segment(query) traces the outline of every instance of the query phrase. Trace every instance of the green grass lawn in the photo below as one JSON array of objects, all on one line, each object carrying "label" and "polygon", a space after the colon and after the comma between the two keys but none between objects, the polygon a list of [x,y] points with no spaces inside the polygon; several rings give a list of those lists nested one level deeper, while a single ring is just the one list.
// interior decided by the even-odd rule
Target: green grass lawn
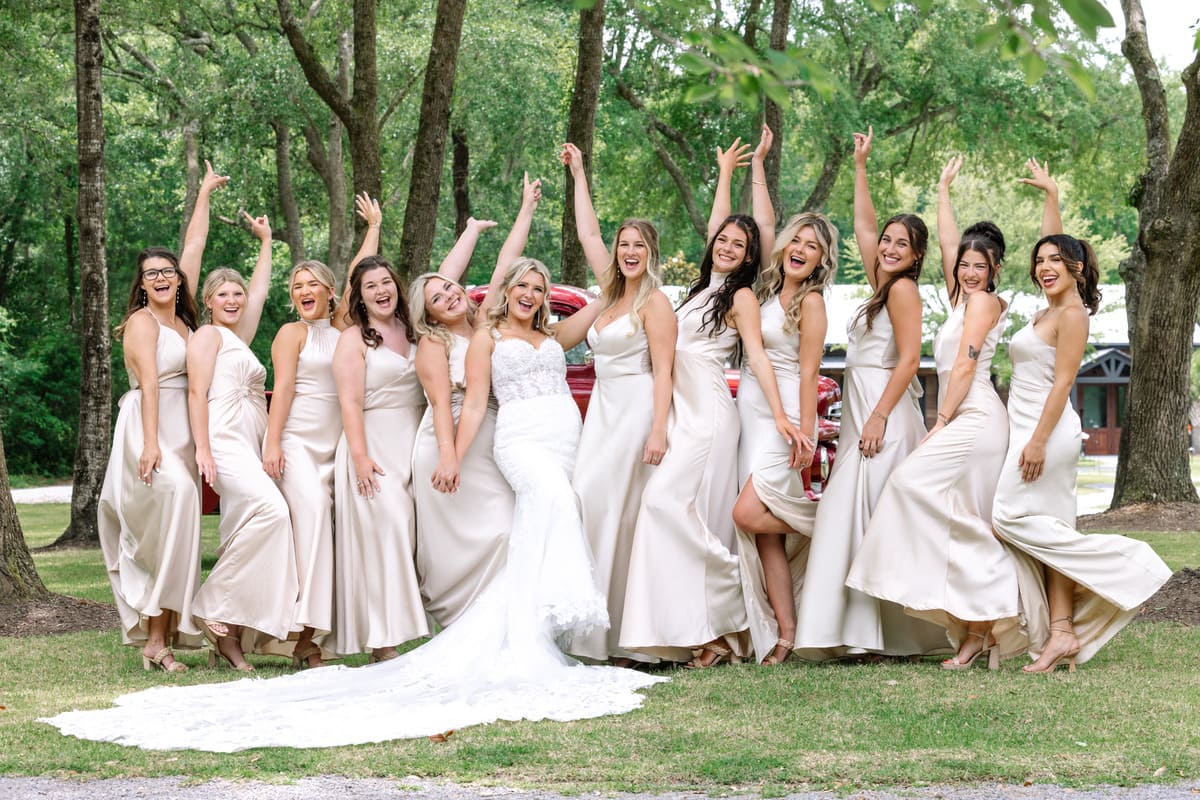
[{"label": "green grass lawn", "polygon": [[[193,670],[182,677],[142,672],[136,651],[120,646],[117,633],[86,633],[0,641],[0,774],[90,777],[170,775],[287,780],[318,774],[403,778],[407,775],[568,791],[656,791],[685,788],[716,794],[736,790],[778,794],[804,786],[848,790],[858,787],[989,781],[1125,784],[1200,778],[1200,662],[1189,656],[1200,651],[1200,629],[1169,623],[1134,623],[1074,675],[1032,676],[1020,673],[1021,658],[1006,663],[1000,672],[945,673],[934,663],[787,665],[772,669],[736,665],[704,672],[676,671],[671,682],[647,689],[645,707],[627,715],[568,723],[502,723],[463,729],[443,745],[422,739],[318,750],[262,749],[229,755],[192,752],[155,753],[66,737],[35,719],[69,709],[106,707],[118,694],[170,683],[186,684],[233,679],[231,671],[208,669],[200,653],[180,654]],[[38,569],[52,590],[110,601],[98,550],[37,554]],[[1175,568],[1200,565],[1200,535],[1192,533],[1139,533]],[[21,506],[20,513],[32,546],[51,541],[65,521],[66,506]],[[280,661],[255,659],[264,677],[287,672]],[[215,519],[205,520],[206,553],[215,547]],[[488,653],[463,653],[485,666]]]}]

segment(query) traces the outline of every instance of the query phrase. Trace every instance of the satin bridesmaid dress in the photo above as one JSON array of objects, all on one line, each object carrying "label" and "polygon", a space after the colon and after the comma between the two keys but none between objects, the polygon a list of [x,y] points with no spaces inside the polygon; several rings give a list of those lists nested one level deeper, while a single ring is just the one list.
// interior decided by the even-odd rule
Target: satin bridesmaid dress
[{"label": "satin bridesmaid dress", "polygon": [[737,412],[723,371],[737,344],[738,332],[730,326],[710,337],[711,328],[701,332],[702,316],[727,276],[713,272],[711,284],[677,310],[678,334],[674,365],[674,383],[668,451],[646,485],[632,544],[619,646],[671,661],[686,661],[700,645],[721,638],[738,658],[750,654],[748,627],[738,565],[732,508],[736,496],[738,423]]},{"label": "satin bridesmaid dress", "polygon": [[[785,536],[785,549],[792,578],[793,596],[798,599],[804,580],[817,504],[806,495],[801,471],[789,466],[791,449],[775,427],[772,410],[748,362],[742,366],[737,402],[741,431],[738,449],[739,490],[750,479],[761,502],[776,516],[799,534]],[[800,396],[799,333],[788,334],[784,330],[786,313],[777,294],[762,303],[761,312],[763,343],[774,372],[784,410],[788,417],[801,431],[805,430],[800,419]],[[750,634],[757,661],[772,653],[779,637],[778,624],[767,597],[763,570],[754,535],[738,530],[738,554]]]},{"label": "satin bridesmaid dress", "polygon": [[1079,415],[1067,405],[1047,440],[1043,475],[1031,483],[1021,479],[1020,457],[1039,422],[1046,398],[1054,383],[1056,349],[1040,338],[1033,323],[1014,334],[1009,349],[1013,369],[1008,404],[1010,425],[1009,446],[994,500],[993,522],[996,535],[1016,553],[1022,613],[1028,628],[1030,653],[1037,658],[1050,634],[1044,568],[1054,570],[1076,582],[1073,629],[1081,647],[1075,662],[1085,662],[1134,617],[1139,606],[1147,600],[1170,578],[1171,571],[1148,544],[1119,535],[1083,534],[1075,530],[1077,465],[1082,439]]},{"label": "satin bridesmaid dress", "polygon": [[209,390],[209,443],[216,469],[213,487],[220,496],[220,544],[217,562],[194,599],[192,613],[198,619],[242,626],[242,651],[290,655],[289,633],[300,629],[294,624],[298,587],[295,552],[288,507],[277,486],[262,468],[261,447],[266,426],[265,369],[244,341],[226,327],[214,326],[222,337]]},{"label": "satin bridesmaid dress", "polygon": [[335,651],[345,655],[398,645],[429,634],[414,563],[415,525],[411,467],[414,441],[426,402],[411,360],[382,345],[365,349],[365,390],[363,415],[368,454],[385,473],[376,477],[381,489],[370,500],[356,492],[357,476],[344,434],[337,445],[335,472],[335,612]]},{"label": "satin bridesmaid dress", "polygon": [[[504,563],[512,517],[514,499],[512,489],[498,469],[493,453],[497,405],[492,399],[472,446],[459,466],[460,486],[458,493],[449,494],[438,491],[431,485],[431,477],[439,462],[440,454],[434,427],[432,406],[426,409],[418,427],[413,455],[413,491],[416,509],[416,572],[425,609],[439,626],[450,626],[490,583]],[[470,339],[455,335],[449,358],[452,412],[456,426],[465,396],[465,358]]]},{"label": "satin bridesmaid dress", "polygon": [[334,532],[333,528],[334,466],[336,447],[342,431],[340,408],[332,372],[332,358],[340,333],[327,319],[301,322],[306,328],[306,341],[300,352],[295,375],[295,392],[281,438],[281,447],[285,462],[283,477],[278,484],[290,510],[299,584],[299,594],[295,618],[295,625],[314,628],[314,642],[320,644],[333,629]]},{"label": "satin bridesmaid dress", "polygon": [[900,606],[846,587],[845,581],[891,473],[919,444],[926,431],[918,402],[922,392],[915,378],[889,415],[880,451],[872,458],[864,458],[858,448],[862,429],[887,386],[899,357],[888,309],[880,310],[869,329],[861,307],[849,322],[839,441],[835,461],[817,508],[805,580],[798,597],[798,627],[795,642],[798,655],[812,661],[866,653],[908,655],[949,651],[943,631],[935,625],[907,616]]},{"label": "satin bridesmaid dress", "polygon": [[[1007,319],[1004,312],[984,340],[970,388],[949,423],[913,452],[891,475],[847,578],[848,587],[903,606],[906,612],[946,628],[949,643],[956,649],[963,643],[969,621],[995,621],[991,630],[1003,658],[1025,650],[1026,640],[1019,627],[1016,567],[1010,552],[992,533],[992,504],[1008,444],[1008,415],[991,382],[990,364]],[[940,387],[946,388],[962,337],[966,301],[954,309],[934,340],[934,352]]]},{"label": "satin bridesmaid dress", "polygon": [[600,661],[610,658],[627,658],[640,661],[656,661],[653,657],[621,648],[619,641],[624,608],[632,542],[645,487],[656,467],[643,463],[644,446],[652,428],[654,409],[653,393],[654,383],[648,341],[643,324],[635,327],[629,315],[625,313],[600,329],[593,324],[586,337],[593,354],[596,378],[583,428],[572,482],[580,504],[585,534],[594,560],[596,579],[606,598],[611,627],[574,640],[570,652]]},{"label": "satin bridesmaid dress", "polygon": [[169,611],[168,646],[180,648],[197,648],[204,641],[192,618],[192,602],[200,578],[200,487],[187,409],[186,343],[175,329],[160,324],[155,356],[158,379],[158,440],[162,462],[149,487],[139,477],[138,464],[143,448],[142,394],[132,370],[129,374],[131,388],[121,399],[110,456],[99,500],[98,523],[100,542],[121,623],[123,644],[143,646],[148,638],[148,619]]}]

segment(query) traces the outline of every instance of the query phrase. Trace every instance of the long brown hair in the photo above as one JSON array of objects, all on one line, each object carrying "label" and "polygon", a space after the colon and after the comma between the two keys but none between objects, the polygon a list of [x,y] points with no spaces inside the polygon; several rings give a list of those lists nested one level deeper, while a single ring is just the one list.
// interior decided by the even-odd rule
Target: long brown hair
[{"label": "long brown hair", "polygon": [[[912,266],[903,272],[891,276],[879,287],[868,301],[859,311],[855,318],[855,325],[865,314],[867,329],[871,330],[874,318],[885,308],[892,286],[900,280],[907,279],[917,282],[921,273],[928,243],[928,229],[921,218],[913,214],[901,213],[890,218],[881,229],[878,241],[881,241],[888,228],[895,223],[904,225],[916,257]],[[878,270],[879,258],[877,250],[875,266]]]},{"label": "long brown hair", "polygon": [[406,340],[410,343],[415,343],[408,303],[404,286],[390,262],[381,256],[374,255],[365,257],[356,264],[349,279],[348,298],[348,314],[352,322],[360,328],[362,337],[367,346],[374,348],[383,343],[383,336],[371,326],[368,314],[363,300],[361,287],[363,276],[366,272],[381,267],[386,269],[396,285],[397,300],[393,317],[403,325]]},{"label": "long brown hair", "polygon": [[148,306],[148,297],[142,285],[142,268],[145,262],[152,258],[161,258],[169,262],[175,269],[179,284],[177,288],[175,303],[175,314],[192,332],[198,327],[199,311],[185,273],[179,268],[178,259],[172,251],[162,247],[147,247],[137,255],[136,269],[127,303],[126,311],[120,323],[114,330],[114,337],[121,338],[131,316],[141,309]]},{"label": "long brown hair", "polygon": [[739,288],[752,288],[757,278],[760,267],[760,254],[761,242],[757,223],[750,215],[732,214],[724,219],[707,245],[700,267],[700,274],[677,309],[709,286],[712,278],[714,259],[714,250],[718,236],[729,226],[736,226],[747,238],[745,256],[742,264],[726,277],[725,282],[708,300],[708,309],[701,317],[700,332],[707,330],[710,338],[717,337],[728,325],[726,318],[733,305],[733,297]]},{"label": "long brown hair", "polygon": [[1089,310],[1089,316],[1098,312],[1102,296],[1098,288],[1099,278],[1098,262],[1093,248],[1085,241],[1061,233],[1045,236],[1038,241],[1032,251],[1030,263],[1030,276],[1036,286],[1040,287],[1037,275],[1036,261],[1038,252],[1044,244],[1052,244],[1056,246],[1063,261],[1074,280],[1083,303]]}]

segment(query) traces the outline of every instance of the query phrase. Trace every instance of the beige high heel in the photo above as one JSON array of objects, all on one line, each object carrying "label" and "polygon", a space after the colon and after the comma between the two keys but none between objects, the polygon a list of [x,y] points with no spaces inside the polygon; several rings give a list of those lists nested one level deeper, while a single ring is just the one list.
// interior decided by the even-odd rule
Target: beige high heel
[{"label": "beige high heel", "polygon": [[[700,655],[695,657],[684,665],[686,669],[705,669],[717,666],[731,659],[732,655],[732,651],[728,648],[716,642],[711,642],[704,645],[700,648]],[[711,653],[715,656],[711,661],[704,663],[703,658],[704,651]]]},{"label": "beige high heel", "polygon": [[966,661],[959,661],[957,655],[940,663],[944,670],[962,670],[970,668],[982,654],[987,653],[988,657],[987,665],[989,670],[999,670],[1000,655],[999,650],[994,641],[990,642],[988,633],[983,633],[967,630],[967,638],[975,637],[982,641],[982,647],[973,653]]},{"label": "beige high heel", "polygon": [[[152,671],[156,669],[160,669],[167,673],[183,673],[188,671],[188,666],[175,659],[172,650],[168,647],[163,646],[153,657],[149,657],[143,654],[142,659],[142,663],[144,671]],[[172,660],[170,664],[165,663],[165,659],[170,657]]]},{"label": "beige high heel", "polygon": [[292,656],[293,668],[299,670],[324,666],[323,662],[314,667],[310,665],[308,659],[315,655],[320,656],[322,652],[321,648],[310,641],[307,647],[303,649],[295,649]]},{"label": "beige high heel", "polygon": [[[794,654],[794,642],[781,638],[779,638],[771,651],[760,663],[761,666],[773,666],[782,664],[788,661]],[[774,651],[780,648],[784,648],[786,652],[782,658],[777,658]]]},{"label": "beige high heel", "polygon": [[233,638],[230,629],[225,623],[205,621],[203,625],[205,636],[213,647],[208,652],[208,667],[213,668],[219,667],[221,659],[228,663],[231,668],[239,672],[248,673],[255,671],[255,667],[246,660],[243,653],[243,663],[239,665],[234,663],[232,659],[220,649],[219,643],[222,639]]},{"label": "beige high heel", "polygon": [[1023,672],[1034,674],[1051,673],[1055,671],[1057,667],[1065,661],[1067,664],[1069,673],[1073,673],[1077,670],[1075,661],[1080,649],[1073,627],[1073,617],[1065,617],[1051,620],[1049,628],[1052,633],[1068,634],[1075,641],[1074,645],[1058,656],[1054,661],[1044,668],[1038,668],[1034,665],[1026,665],[1021,668]]}]

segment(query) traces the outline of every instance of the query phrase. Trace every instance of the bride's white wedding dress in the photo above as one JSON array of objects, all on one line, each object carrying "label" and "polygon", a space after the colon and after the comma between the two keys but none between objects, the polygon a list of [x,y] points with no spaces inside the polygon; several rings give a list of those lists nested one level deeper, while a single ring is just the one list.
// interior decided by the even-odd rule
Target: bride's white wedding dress
[{"label": "bride's white wedding dress", "polygon": [[[625,669],[582,665],[560,652],[573,637],[608,625],[605,601],[596,587],[570,479],[580,431],[580,418],[565,381],[565,363],[561,347],[551,338],[536,348],[520,339],[497,339],[492,359],[493,387],[500,404],[494,446],[497,464],[515,491],[516,501],[507,562],[491,584],[453,625],[427,643],[394,660],[362,668],[331,666],[271,679],[152,689],[119,697],[110,709],[68,712],[46,720],[68,735],[153,749],[193,749],[224,752],[267,746],[324,747],[424,736],[494,720],[573,720],[627,712],[640,706],[643,698],[636,690],[665,679]],[[461,500],[469,503],[471,486],[462,486]]]}]

